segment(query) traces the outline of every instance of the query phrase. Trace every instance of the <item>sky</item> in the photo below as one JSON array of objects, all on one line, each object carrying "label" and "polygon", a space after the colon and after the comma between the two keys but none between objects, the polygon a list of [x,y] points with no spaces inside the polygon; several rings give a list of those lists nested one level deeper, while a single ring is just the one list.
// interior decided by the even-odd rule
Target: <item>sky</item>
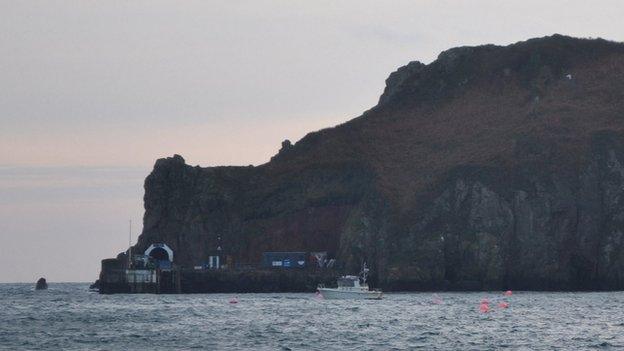
[{"label": "sky", "polygon": [[624,41],[624,2],[620,1],[376,1],[262,1],[114,1],[12,1],[0,0],[0,282],[34,282],[42,275],[50,281],[93,281],[99,273],[100,261],[127,249],[131,219],[133,243],[141,230],[143,183],[156,159],[180,153],[189,164],[203,166],[265,164],[285,139],[296,141],[309,132],[343,123],[375,105],[391,72],[413,60],[429,63],[443,50],[462,45],[505,44],[556,33]]}]

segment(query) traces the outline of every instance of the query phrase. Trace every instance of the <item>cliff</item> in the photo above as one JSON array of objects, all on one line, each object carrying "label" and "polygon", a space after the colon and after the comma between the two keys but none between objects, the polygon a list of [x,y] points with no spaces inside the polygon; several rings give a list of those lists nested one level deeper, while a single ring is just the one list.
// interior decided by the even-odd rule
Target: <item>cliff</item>
[{"label": "cliff", "polygon": [[378,286],[388,289],[623,289],[624,281],[624,44],[554,35],[505,46],[458,47],[444,52],[431,65],[413,62],[391,74],[378,104],[361,116],[336,127],[311,133],[294,144],[284,142],[280,151],[268,163],[255,167],[191,167],[179,156],[158,160],[145,182],[144,229],[134,250],[143,250],[153,242],[166,242],[176,253],[176,262],[187,267],[206,261],[210,251],[220,246],[238,263],[258,263],[263,251],[327,251],[349,270],[356,271],[363,259],[369,263]]}]

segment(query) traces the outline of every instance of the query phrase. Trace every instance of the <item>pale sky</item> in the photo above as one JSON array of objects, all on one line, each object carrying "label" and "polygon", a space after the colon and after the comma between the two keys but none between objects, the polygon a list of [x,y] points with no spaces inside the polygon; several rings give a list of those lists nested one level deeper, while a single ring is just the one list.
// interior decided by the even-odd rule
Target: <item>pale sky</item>
[{"label": "pale sky", "polygon": [[283,139],[298,140],[310,131],[338,124],[357,116],[376,103],[388,74],[412,60],[429,63],[443,50],[460,45],[505,44],[555,33],[624,41],[624,2],[620,1],[296,1],[85,1],[0,1],[0,282],[34,282],[42,275],[50,281],[93,281],[97,276],[101,259],[114,256],[127,247],[129,218],[134,222],[133,240],[141,232],[143,181],[156,159],[179,152],[189,164],[205,166],[263,164],[276,152]]}]

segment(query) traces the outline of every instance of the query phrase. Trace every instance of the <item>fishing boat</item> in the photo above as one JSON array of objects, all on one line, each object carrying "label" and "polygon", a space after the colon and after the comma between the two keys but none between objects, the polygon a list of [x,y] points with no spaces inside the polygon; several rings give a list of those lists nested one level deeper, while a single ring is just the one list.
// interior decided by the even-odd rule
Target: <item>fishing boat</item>
[{"label": "fishing boat", "polygon": [[382,291],[378,290],[371,290],[366,281],[369,270],[364,263],[363,268],[359,276],[349,275],[342,276],[337,279],[337,288],[326,288],[321,285],[318,287],[318,291],[324,299],[371,299],[378,300],[382,298]]}]

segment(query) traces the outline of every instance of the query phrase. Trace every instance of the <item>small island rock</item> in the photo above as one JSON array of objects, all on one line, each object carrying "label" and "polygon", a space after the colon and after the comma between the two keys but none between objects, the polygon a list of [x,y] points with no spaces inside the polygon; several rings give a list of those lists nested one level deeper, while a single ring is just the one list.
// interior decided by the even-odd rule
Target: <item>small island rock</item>
[{"label": "small island rock", "polygon": [[48,287],[47,282],[45,278],[41,278],[36,282],[36,286],[35,289],[38,290],[46,290]]}]

